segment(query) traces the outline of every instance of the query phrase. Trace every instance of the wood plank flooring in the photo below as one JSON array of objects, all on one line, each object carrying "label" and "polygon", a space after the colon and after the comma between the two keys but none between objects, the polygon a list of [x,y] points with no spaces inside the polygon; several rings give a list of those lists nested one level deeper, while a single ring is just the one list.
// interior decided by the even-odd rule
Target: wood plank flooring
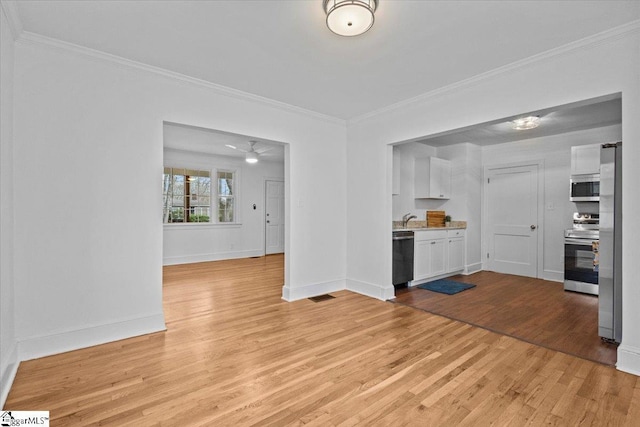
[{"label": "wood plank flooring", "polygon": [[333,293],[336,298],[318,302],[307,300],[288,303],[281,300],[283,257],[270,257],[165,267],[164,300],[168,331],[157,333],[22,363],[5,407],[15,410],[51,410],[52,426],[251,426],[311,425],[316,426],[462,425],[636,425],[640,415],[640,379],[599,364],[426,312],[344,291]]},{"label": "wood plank flooring", "polygon": [[617,358],[617,345],[602,342],[598,334],[598,300],[596,296],[572,292],[565,292],[561,283],[486,271],[482,271],[468,276],[457,275],[449,279],[461,282],[475,284],[475,288],[451,296],[413,287],[396,290],[396,302],[519,338],[535,344],[613,366]]}]

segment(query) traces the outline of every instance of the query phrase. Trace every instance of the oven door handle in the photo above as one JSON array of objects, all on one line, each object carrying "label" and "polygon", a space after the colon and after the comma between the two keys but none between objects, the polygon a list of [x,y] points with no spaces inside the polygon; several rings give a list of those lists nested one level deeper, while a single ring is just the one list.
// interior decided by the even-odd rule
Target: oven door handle
[{"label": "oven door handle", "polygon": [[578,245],[591,246],[593,242],[597,242],[600,240],[596,239],[583,239],[569,238],[565,238],[565,244],[574,244]]}]

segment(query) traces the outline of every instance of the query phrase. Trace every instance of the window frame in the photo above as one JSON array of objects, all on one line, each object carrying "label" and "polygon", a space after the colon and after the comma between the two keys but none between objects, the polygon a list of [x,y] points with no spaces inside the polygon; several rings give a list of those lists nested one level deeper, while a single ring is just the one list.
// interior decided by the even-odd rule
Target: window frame
[{"label": "window frame", "polygon": [[[237,211],[238,203],[237,189],[238,187],[238,175],[236,170],[228,168],[217,168],[213,170],[215,175],[215,214],[216,224],[225,225],[238,223],[238,209]],[[233,221],[225,222],[219,221],[220,197],[231,197],[233,200]],[[231,177],[233,183],[231,196],[220,196],[219,191],[218,173],[232,173],[232,179]]]},{"label": "window frame", "polygon": [[[211,213],[209,222],[186,222],[164,223],[164,215],[161,209],[162,221],[163,227],[173,229],[197,227],[210,228],[236,228],[242,225],[239,208],[241,195],[237,192],[240,185],[240,170],[232,165],[225,165],[215,166],[193,163],[169,162],[163,166],[163,175],[165,168],[198,170],[199,171],[209,172],[211,180],[210,191],[210,211]],[[218,188],[218,172],[225,172],[232,173],[234,186],[233,188],[234,214],[234,222],[218,222],[219,203]],[[164,210],[164,203],[162,207]]]}]

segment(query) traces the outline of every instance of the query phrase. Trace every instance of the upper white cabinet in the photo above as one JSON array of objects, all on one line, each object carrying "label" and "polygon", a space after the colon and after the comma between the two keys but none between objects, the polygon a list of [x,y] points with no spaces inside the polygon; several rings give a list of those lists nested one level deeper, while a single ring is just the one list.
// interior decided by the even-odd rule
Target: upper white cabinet
[{"label": "upper white cabinet", "polygon": [[393,147],[392,178],[392,195],[396,195],[400,194],[401,169],[401,160],[402,162],[401,152],[399,147]]},{"label": "upper white cabinet", "polygon": [[451,191],[451,163],[450,161],[434,157],[428,157],[424,158],[415,158],[414,183],[414,198],[443,199],[449,199]]},{"label": "upper white cabinet", "polygon": [[593,144],[591,145],[577,146],[571,147],[571,175],[593,174],[600,173],[600,154],[601,144]]}]

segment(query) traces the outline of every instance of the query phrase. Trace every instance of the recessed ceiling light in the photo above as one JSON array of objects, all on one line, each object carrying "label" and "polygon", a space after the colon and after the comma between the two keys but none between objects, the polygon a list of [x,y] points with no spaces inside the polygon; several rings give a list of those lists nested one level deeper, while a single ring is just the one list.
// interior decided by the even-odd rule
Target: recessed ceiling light
[{"label": "recessed ceiling light", "polygon": [[540,116],[528,116],[511,121],[514,130],[526,130],[535,128],[539,126],[540,122]]},{"label": "recessed ceiling light", "polygon": [[327,15],[326,23],[329,29],[336,34],[343,36],[356,36],[362,34],[371,28],[374,22],[374,14],[379,0],[323,0],[323,7]]}]

